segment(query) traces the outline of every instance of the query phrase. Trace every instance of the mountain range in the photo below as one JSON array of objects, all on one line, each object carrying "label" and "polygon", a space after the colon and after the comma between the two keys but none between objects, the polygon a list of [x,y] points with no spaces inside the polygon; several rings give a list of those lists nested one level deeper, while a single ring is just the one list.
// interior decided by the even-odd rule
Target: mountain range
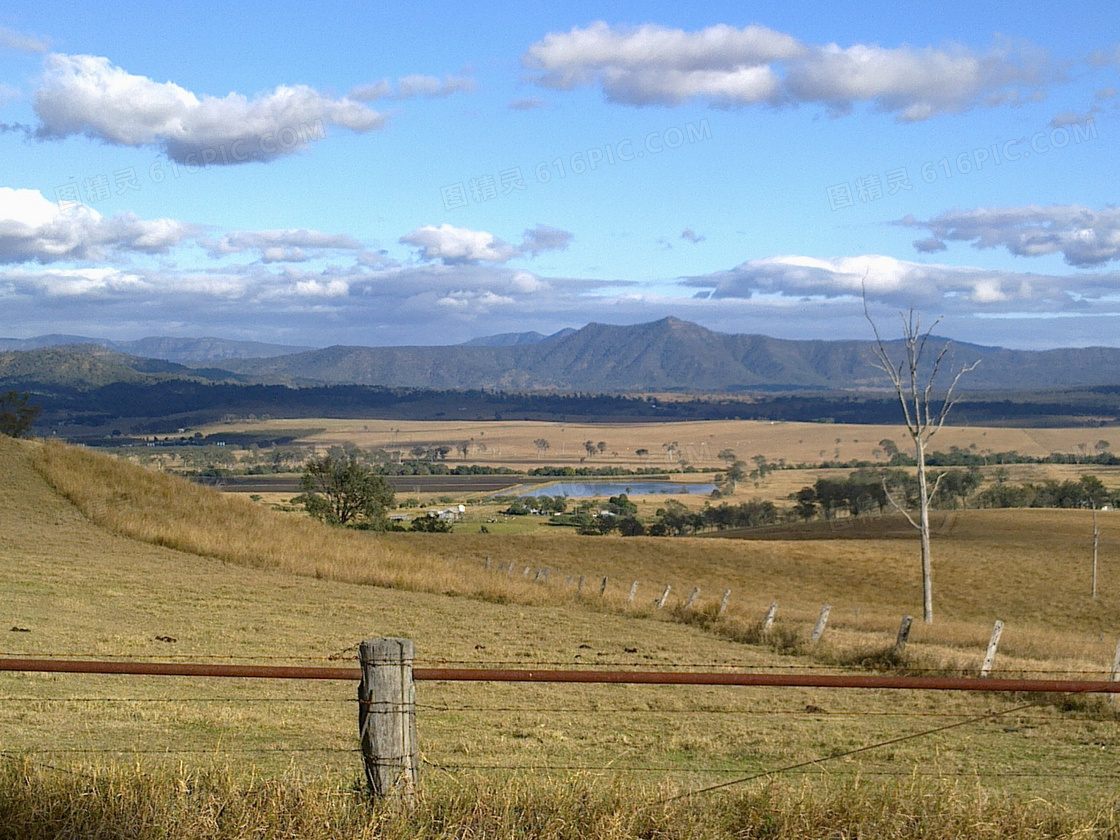
[{"label": "mountain range", "polygon": [[[718,333],[672,317],[654,322],[629,326],[595,324],[546,336],[536,333],[506,334],[452,346],[373,347],[339,346],[295,352],[298,348],[211,339],[149,339],[120,343],[93,341],[75,345],[65,336],[48,347],[20,352],[0,352],[0,388],[31,382],[98,387],[114,381],[135,383],[180,378],[215,381],[293,385],[349,384],[422,389],[475,389],[603,393],[793,391],[881,390],[888,385],[883,373],[874,367],[871,341],[796,341],[752,335]],[[1103,347],[1025,351],[952,342],[943,372],[949,374],[974,361],[981,364],[961,379],[962,391],[1018,391],[1120,385],[1120,349]],[[933,358],[947,340],[932,337],[926,356]],[[889,342],[890,351],[899,352],[900,342]],[[26,341],[48,344],[51,336]]]}]

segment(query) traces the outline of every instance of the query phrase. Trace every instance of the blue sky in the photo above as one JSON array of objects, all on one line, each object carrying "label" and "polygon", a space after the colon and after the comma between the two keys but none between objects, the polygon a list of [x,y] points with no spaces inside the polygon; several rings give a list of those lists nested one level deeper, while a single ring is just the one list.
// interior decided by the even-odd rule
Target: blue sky
[{"label": "blue sky", "polygon": [[149,335],[216,336],[298,344],[447,344],[496,333],[649,321],[672,315],[719,330],[801,338],[868,338],[859,289],[888,333],[898,310],[913,306],[957,340],[1026,348],[1120,343],[1120,219],[1116,172],[1120,149],[1120,7],[1108,2],[910,4],[904,19],[887,3],[511,4],[276,3],[190,4],[17,2],[0,8],[0,336],[71,333],[127,340]]}]

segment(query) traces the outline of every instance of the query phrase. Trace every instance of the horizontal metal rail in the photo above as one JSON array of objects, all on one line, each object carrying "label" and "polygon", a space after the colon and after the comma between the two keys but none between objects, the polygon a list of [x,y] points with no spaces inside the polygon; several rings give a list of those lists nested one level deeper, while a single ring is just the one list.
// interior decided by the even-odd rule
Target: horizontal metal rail
[{"label": "horizontal metal rail", "polygon": [[[965,677],[915,677],[888,675],[795,674],[627,671],[520,670],[453,668],[414,668],[412,677],[418,681],[527,682],[828,688],[895,689],[1006,692],[1120,693],[1120,682],[1105,680],[1067,680]],[[159,662],[68,660],[8,658],[0,660],[0,671],[137,675],[358,681],[362,670],[350,667],[280,666],[236,665]]]}]

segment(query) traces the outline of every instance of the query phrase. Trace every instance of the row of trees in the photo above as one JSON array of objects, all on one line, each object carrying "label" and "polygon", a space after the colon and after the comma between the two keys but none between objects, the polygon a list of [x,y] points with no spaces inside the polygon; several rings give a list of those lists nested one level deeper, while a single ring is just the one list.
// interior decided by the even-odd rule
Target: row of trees
[{"label": "row of trees", "polygon": [[681,536],[709,531],[753,527],[776,523],[780,517],[779,509],[770,501],[756,500],[735,504],[724,503],[717,506],[707,505],[699,511],[693,511],[677,500],[669,500],[664,507],[657,510],[654,520],[647,524],[637,517],[637,506],[624,495],[611,497],[604,511],[595,516],[586,510],[577,511],[575,517],[578,533],[591,535],[618,532],[624,536]]},{"label": "row of trees", "polygon": [[[813,486],[806,486],[791,496],[796,515],[803,520],[812,520],[819,512],[827,521],[844,511],[853,516],[884,512],[888,508],[912,509],[920,504],[920,486],[917,476],[904,470],[865,469],[855,471],[844,479],[826,478],[818,479]],[[948,470],[938,475],[938,494],[929,498],[929,504],[935,507],[948,508],[959,507],[981,484],[981,474],[976,468],[967,470]]]},{"label": "row of trees", "polygon": [[1120,505],[1120,493],[1110,492],[1096,476],[1086,475],[1077,480],[1068,480],[1060,482],[1053,480],[1015,485],[1004,482],[995,484],[978,494],[975,500],[977,506],[983,508],[1046,507],[1051,508],[1100,508],[1108,505],[1115,506]]}]

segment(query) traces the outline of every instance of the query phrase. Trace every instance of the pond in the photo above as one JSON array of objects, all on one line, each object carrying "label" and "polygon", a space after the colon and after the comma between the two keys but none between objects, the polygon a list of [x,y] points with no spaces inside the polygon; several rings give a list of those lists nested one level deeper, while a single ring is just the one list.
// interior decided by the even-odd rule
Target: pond
[{"label": "pond", "polygon": [[602,496],[606,497],[624,494],[629,496],[652,495],[663,495],[710,494],[715,488],[714,483],[688,483],[659,481],[613,482],[572,482],[564,481],[544,485],[517,493],[518,497],[563,496],[574,498],[582,498]]}]

